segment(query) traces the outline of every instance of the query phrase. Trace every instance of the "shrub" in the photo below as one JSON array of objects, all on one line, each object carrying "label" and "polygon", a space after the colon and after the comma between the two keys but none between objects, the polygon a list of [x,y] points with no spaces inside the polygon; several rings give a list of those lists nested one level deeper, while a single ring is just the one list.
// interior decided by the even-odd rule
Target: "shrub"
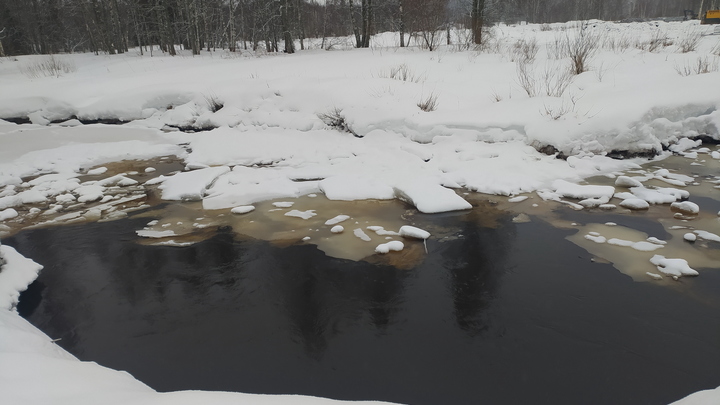
[{"label": "shrub", "polygon": [[687,62],[684,66],[675,66],[675,70],[682,76],[687,76],[695,74],[702,74],[714,72],[718,71],[720,67],[717,57],[712,59],[703,56],[697,58],[696,62],[694,63]]},{"label": "shrub", "polygon": [[689,29],[679,38],[678,43],[678,50],[683,53],[691,52],[696,50],[702,36],[702,32],[698,30],[694,29]]},{"label": "shrub", "polygon": [[358,136],[350,127],[347,123],[345,118],[342,113],[342,109],[336,107],[326,113],[318,114],[318,118],[330,127],[338,130],[343,132],[347,132],[352,134]]},{"label": "shrub", "polygon": [[20,71],[28,77],[32,79],[42,77],[40,76],[51,77],[59,77],[64,73],[66,74],[77,71],[77,68],[73,62],[60,58],[54,56],[56,55],[50,55],[42,60],[20,66]]},{"label": "shrub", "polygon": [[437,107],[438,103],[438,95],[432,92],[426,97],[421,99],[417,104],[417,105],[422,111],[427,112],[435,111]]}]

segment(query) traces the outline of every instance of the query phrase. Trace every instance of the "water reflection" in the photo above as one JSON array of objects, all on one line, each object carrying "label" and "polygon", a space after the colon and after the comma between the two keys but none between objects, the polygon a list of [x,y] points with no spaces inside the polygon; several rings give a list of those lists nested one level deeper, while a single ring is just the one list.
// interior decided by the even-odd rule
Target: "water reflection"
[{"label": "water reflection", "polygon": [[[205,389],[280,394],[299,393],[343,399],[373,399],[415,404],[495,404],[534,403],[540,391],[544,402],[558,404],[606,404],[666,403],[716,382],[720,350],[716,344],[720,331],[717,302],[701,302],[653,285],[634,283],[605,264],[591,263],[585,251],[564,240],[568,233],[538,221],[513,225],[509,216],[483,206],[468,213],[414,218],[419,223],[432,220],[433,234],[451,237],[429,240],[426,259],[410,269],[400,269],[377,262],[334,259],[311,245],[282,246],[242,237],[227,228],[217,229],[212,238],[184,248],[140,245],[134,233],[147,219],[24,231],[3,241],[46,266],[32,289],[21,297],[20,312],[77,357],[127,371],[157,390]],[[709,294],[720,294],[720,278],[703,274],[703,290]],[[656,384],[672,372],[674,384]]]},{"label": "water reflection", "polygon": [[457,242],[450,245],[442,253],[443,260],[450,277],[450,287],[453,300],[454,314],[458,327],[471,336],[478,335],[488,329],[487,317],[483,315],[493,299],[498,282],[505,269],[506,255],[514,237],[514,225],[511,221],[507,221],[495,223],[496,229],[490,230],[476,224],[487,222],[488,215],[481,210],[473,210],[458,225],[461,231],[462,236]]}]

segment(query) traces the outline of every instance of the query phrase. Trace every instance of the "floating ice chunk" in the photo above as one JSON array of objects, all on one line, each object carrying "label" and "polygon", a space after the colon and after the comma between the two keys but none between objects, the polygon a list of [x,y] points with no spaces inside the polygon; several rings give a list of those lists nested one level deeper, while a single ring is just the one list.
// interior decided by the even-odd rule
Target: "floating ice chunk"
[{"label": "floating ice chunk", "polygon": [[655,237],[648,237],[647,240],[649,242],[660,245],[666,245],[667,243],[667,241],[661,240]]},{"label": "floating ice chunk", "polygon": [[131,179],[121,175],[117,175],[99,181],[95,184],[106,187],[115,186],[123,187],[130,186],[138,184],[136,180]]},{"label": "floating ice chunk", "polygon": [[102,212],[99,208],[94,208],[89,210],[82,215],[86,220],[91,221],[98,221],[102,216]]},{"label": "floating ice chunk", "polygon": [[330,233],[338,234],[344,232],[344,227],[340,225],[335,225],[337,226],[332,227],[330,231],[332,232]]},{"label": "floating ice chunk", "polygon": [[276,202],[272,203],[272,205],[278,208],[289,208],[293,206],[294,204],[294,202]]},{"label": "floating ice chunk", "polygon": [[415,206],[420,212],[427,213],[435,213],[471,209],[472,205],[458,195],[452,190],[437,184],[425,181],[417,181],[417,180],[399,184],[395,189],[397,197]]},{"label": "floating ice chunk", "polygon": [[606,222],[605,225],[608,226],[617,226],[617,223],[613,222]]},{"label": "floating ice chunk", "polygon": [[381,254],[386,254],[390,252],[391,251],[402,251],[404,248],[404,244],[400,241],[391,241],[384,244],[380,244],[375,248],[375,252]]},{"label": "floating ice chunk", "polygon": [[678,211],[687,214],[698,214],[700,210],[698,205],[692,202],[688,201],[681,202],[675,202],[671,204],[671,208],[676,211]]},{"label": "floating ice chunk", "polygon": [[629,241],[616,238],[611,239],[607,240],[607,244],[626,247],[630,247],[636,250],[641,251],[648,252],[656,250],[664,247],[663,245],[657,244],[652,243],[644,241],[636,242]]},{"label": "floating ice chunk", "polygon": [[515,223],[527,223],[532,221],[528,215],[524,213],[521,213],[516,216],[512,218],[512,222]]},{"label": "floating ice chunk", "polygon": [[398,236],[401,234],[400,233],[392,231],[385,230],[382,226],[367,226],[366,228],[376,233],[377,235],[382,236]]},{"label": "floating ice chunk", "polygon": [[148,221],[147,226],[153,226],[158,224],[160,222],[157,220],[153,220],[149,222]]},{"label": "floating ice chunk", "polygon": [[609,197],[605,196],[598,198],[590,198],[579,201],[579,205],[580,205],[587,208],[596,208],[608,203],[609,201]]},{"label": "floating ice chunk", "polygon": [[87,175],[94,175],[92,176],[104,174],[109,169],[106,167],[100,167],[90,170],[87,171]]},{"label": "floating ice chunk", "polygon": [[302,218],[306,220],[313,217],[317,215],[314,211],[316,210],[312,210],[302,211],[296,210],[292,210],[286,213],[285,212],[285,216]]},{"label": "floating ice chunk", "polygon": [[651,263],[656,266],[659,271],[665,274],[677,277],[686,276],[696,276],[700,274],[697,271],[689,267],[688,262],[683,259],[675,258],[669,259],[661,255],[655,255],[650,260]]},{"label": "floating ice chunk", "polygon": [[432,235],[426,231],[416,227],[406,225],[401,227],[399,231],[400,235],[406,238],[419,239],[423,240],[427,239]]},{"label": "floating ice chunk", "polygon": [[711,154],[712,158],[716,159],[720,159],[720,152],[716,151],[713,151]]},{"label": "floating ice chunk", "polygon": [[698,239],[697,238],[696,234],[692,233],[687,233],[683,235],[683,239],[686,241],[690,242],[694,242]]},{"label": "floating ice chunk", "polygon": [[144,183],[146,185],[152,185],[159,184],[165,181],[171,177],[161,175],[157,177],[149,180]]},{"label": "floating ice chunk", "polygon": [[367,242],[371,241],[371,238],[360,228],[358,228],[353,230],[354,235],[362,240]]},{"label": "floating ice chunk", "polygon": [[576,184],[563,180],[555,180],[552,185],[555,190],[555,192],[563,197],[570,198],[579,199],[600,198],[605,197],[609,200],[615,193],[615,188],[611,186],[581,185]]},{"label": "floating ice chunk", "polygon": [[647,275],[656,280],[662,280],[663,278],[663,276],[655,273],[647,272],[646,273]]},{"label": "floating ice chunk", "polygon": [[693,148],[700,146],[703,142],[700,140],[694,140],[687,138],[681,138],[674,144],[669,146],[669,150],[677,153],[686,151]]},{"label": "floating ice chunk", "polygon": [[630,198],[625,200],[620,203],[620,206],[633,210],[643,210],[649,208],[649,203],[643,199],[634,198]]},{"label": "floating ice chunk", "polygon": [[694,233],[698,235],[700,237],[708,241],[720,242],[720,236],[717,235],[713,233],[701,230],[695,230]]},{"label": "floating ice chunk", "polygon": [[161,230],[163,231],[144,229],[136,231],[136,234],[139,236],[149,238],[163,238],[173,236],[177,236],[173,230]]},{"label": "floating ice chunk", "polygon": [[162,191],[162,199],[167,200],[201,200],[207,188],[213,184],[217,178],[226,173],[230,172],[230,168],[226,166],[220,166],[179,173],[165,179],[159,187]]},{"label": "floating ice chunk", "polygon": [[639,181],[633,178],[626,176],[620,176],[616,179],[615,184],[616,186],[621,187],[631,188],[632,187],[642,187],[642,183]]},{"label": "floating ice chunk", "polygon": [[668,204],[676,201],[677,197],[669,193],[663,193],[658,190],[650,189],[643,187],[634,187],[630,189],[633,195],[640,199],[644,200],[651,204]]},{"label": "floating ice chunk", "polygon": [[161,241],[153,244],[156,245],[160,246],[181,247],[186,247],[195,244],[195,242],[178,242],[174,240],[169,240],[165,241]]},{"label": "floating ice chunk", "polygon": [[56,196],[55,199],[57,203],[70,203],[76,201],[76,197],[74,195],[67,193],[69,194],[61,194]]},{"label": "floating ice chunk", "polygon": [[516,197],[515,197],[508,199],[508,202],[514,203],[518,203],[526,200],[530,197],[526,196],[518,196]]},{"label": "floating ice chunk", "polygon": [[232,214],[245,214],[251,212],[255,210],[255,207],[251,205],[246,205],[248,206],[240,206],[232,208],[231,211]]},{"label": "floating ice chunk", "polygon": [[79,196],[77,199],[78,202],[84,203],[99,200],[103,197],[104,187],[96,185],[86,185],[78,187],[74,190]]},{"label": "floating ice chunk", "polygon": [[0,221],[3,221],[17,217],[19,215],[17,211],[13,208],[9,208],[4,210],[0,211]]},{"label": "floating ice chunk", "polygon": [[617,208],[616,205],[612,204],[603,204],[598,207],[598,208],[604,210],[613,210]]},{"label": "floating ice chunk", "polygon": [[302,237],[302,241],[307,241],[311,240],[311,237],[307,236],[303,238]]},{"label": "floating ice chunk", "polygon": [[335,217],[326,221],[324,225],[330,226],[338,224],[347,220],[351,217],[347,215],[339,215]]},{"label": "floating ice chunk", "polygon": [[603,243],[607,242],[607,238],[604,237],[600,235],[593,235],[593,233],[591,233],[584,236],[585,239],[598,243]]}]

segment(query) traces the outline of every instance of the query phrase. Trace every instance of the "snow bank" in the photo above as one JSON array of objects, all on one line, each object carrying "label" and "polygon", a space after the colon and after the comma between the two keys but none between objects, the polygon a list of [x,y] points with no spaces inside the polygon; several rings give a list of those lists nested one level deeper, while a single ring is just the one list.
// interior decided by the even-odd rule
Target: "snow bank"
[{"label": "snow bank", "polygon": [[20,255],[14,248],[0,244],[0,312],[14,309],[18,302],[20,292],[24,291],[30,283],[36,279],[39,272],[43,267],[35,262]]},{"label": "snow bank", "polygon": [[230,168],[226,166],[201,169],[188,172],[179,173],[173,176],[168,177],[159,187],[162,191],[162,198],[168,200],[201,200],[207,188],[221,175],[230,171]]},{"label": "snow bank", "polygon": [[427,213],[435,213],[451,211],[471,209],[472,205],[466,201],[452,190],[437,184],[428,182],[415,180],[397,185],[395,189],[396,195],[401,199],[415,206],[420,212]]}]

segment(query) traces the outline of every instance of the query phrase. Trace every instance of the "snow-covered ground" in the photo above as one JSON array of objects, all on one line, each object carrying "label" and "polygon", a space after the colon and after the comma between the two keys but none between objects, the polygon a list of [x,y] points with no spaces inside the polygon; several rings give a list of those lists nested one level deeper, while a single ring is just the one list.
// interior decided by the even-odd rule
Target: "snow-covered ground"
[{"label": "snow-covered ground", "polygon": [[[462,192],[475,192],[512,197],[535,192],[539,199],[557,201],[578,208],[613,208],[612,197],[629,209],[644,209],[651,205],[676,203],[690,196],[683,188],[696,179],[663,170],[640,170],[641,159],[616,160],[607,156],[619,153],[667,156],[670,150],[698,162],[720,160],[720,149],[701,148],[697,135],[720,140],[720,37],[695,22],[615,24],[595,21],[585,25],[584,34],[595,38],[599,47],[589,60],[589,70],[576,76],[564,76],[570,58],[558,54],[556,43],[580,35],[576,24],[498,26],[484,51],[459,50],[457,44],[429,52],[415,47],[395,48],[396,34],[377,35],[371,49],[326,51],[315,49],[292,55],[254,55],[217,52],[194,57],[141,56],[135,52],[115,56],[60,55],[71,71],[56,77],[26,77],[24,68],[43,59],[43,55],[0,59],[0,118],[31,121],[22,125],[0,120],[0,236],[26,224],[117,219],[144,205],[146,188],[158,185],[162,200],[201,201],[203,209],[240,214],[252,211],[252,203],[324,193],[329,200],[402,199],[426,214],[472,208]],[[77,361],[11,311],[0,311],[0,391],[15,403],[84,403],[124,403],[282,401],[275,397],[198,393],[157,394],[128,375]],[[8,263],[0,275],[0,304],[9,307],[38,270],[5,247],[1,248]],[[106,173],[103,164],[174,156],[182,161],[185,171],[157,175],[155,167]],[[683,259],[663,256],[660,252],[648,253],[660,273],[677,277],[695,274]],[[644,251],[663,249],[661,241],[612,239],[591,230],[584,239]],[[600,175],[616,178],[614,185],[580,184],[587,178]],[[720,401],[718,390],[684,400],[683,405],[701,403],[705,397]],[[286,215],[307,221],[318,214],[312,210],[289,210]],[[381,254],[402,249],[402,243],[393,240],[376,247]],[[680,215],[696,215],[696,206],[684,202],[674,207]],[[681,53],[681,44],[697,34],[697,49]],[[693,234],[707,241],[718,235],[698,228]],[[173,230],[147,231],[148,238],[174,234]],[[521,50],[536,39],[539,52]],[[323,400],[302,398],[282,398],[300,403]],[[122,121],[122,127],[88,123]],[[437,106],[424,110],[418,104],[431,104],[436,98]],[[426,239],[426,234],[411,230],[414,236]],[[19,389],[40,384],[41,389]]]}]

